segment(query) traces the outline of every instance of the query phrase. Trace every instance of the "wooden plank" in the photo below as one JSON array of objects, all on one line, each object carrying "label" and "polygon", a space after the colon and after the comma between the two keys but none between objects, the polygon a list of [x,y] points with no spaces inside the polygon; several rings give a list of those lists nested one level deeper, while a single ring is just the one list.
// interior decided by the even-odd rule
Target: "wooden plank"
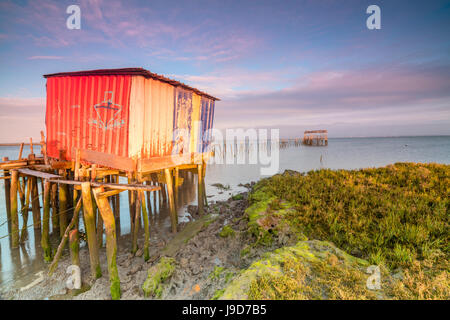
[{"label": "wooden plank", "polygon": [[138,172],[144,173],[146,172],[159,171],[168,168],[172,168],[184,164],[188,164],[192,163],[193,159],[192,154],[185,154],[181,155],[177,155],[161,157],[154,158],[148,159],[141,159],[138,163]]},{"label": "wooden plank", "polygon": [[62,176],[48,173],[43,172],[29,169],[27,168],[23,168],[25,169],[18,169],[19,173],[30,176],[38,177],[43,179],[47,179],[62,178]]},{"label": "wooden plank", "polygon": [[[92,187],[103,187],[112,189],[123,190],[146,191],[154,191],[161,190],[159,186],[144,185],[128,184],[117,184],[107,183],[91,182]],[[49,181],[52,183],[64,184],[75,185],[75,186],[80,185],[84,182],[80,181],[70,180],[56,179],[50,179]]]},{"label": "wooden plank", "polygon": [[142,173],[154,172],[162,170],[168,168],[173,168],[179,166],[188,166],[194,164],[200,164],[207,161],[211,156],[213,152],[208,152],[204,153],[188,153],[180,155],[175,155],[139,160],[137,170]]},{"label": "wooden plank", "polygon": [[[134,160],[130,158],[109,154],[96,151],[88,150],[84,149],[80,149],[80,159],[83,161],[88,162],[92,164],[102,165],[103,166],[126,171],[136,171],[136,165]],[[75,150],[73,150],[72,154],[75,154]]]}]

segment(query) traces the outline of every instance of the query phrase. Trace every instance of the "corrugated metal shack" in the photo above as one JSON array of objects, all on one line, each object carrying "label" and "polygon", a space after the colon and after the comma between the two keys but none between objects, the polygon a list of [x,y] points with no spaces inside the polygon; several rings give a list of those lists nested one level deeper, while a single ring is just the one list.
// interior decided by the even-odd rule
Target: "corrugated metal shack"
[{"label": "corrugated metal shack", "polygon": [[[47,100],[46,117],[47,139],[47,153],[50,158],[65,160],[75,159],[74,149],[81,149],[81,160],[122,170],[145,172],[154,171],[167,167],[173,159],[172,155],[183,152],[186,157],[177,159],[178,163],[188,164],[197,155],[208,151],[208,139],[204,139],[206,131],[212,128],[216,98],[179,82],[140,68],[125,68],[60,73],[44,75],[47,80]],[[185,141],[178,131],[189,135],[189,141]]]}]

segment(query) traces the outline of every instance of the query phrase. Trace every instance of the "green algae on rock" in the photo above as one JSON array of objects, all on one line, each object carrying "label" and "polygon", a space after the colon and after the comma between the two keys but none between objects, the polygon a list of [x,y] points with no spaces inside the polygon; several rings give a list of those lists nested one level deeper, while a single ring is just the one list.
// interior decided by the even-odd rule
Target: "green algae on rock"
[{"label": "green algae on rock", "polygon": [[223,238],[230,237],[230,236],[234,236],[235,232],[229,225],[225,225],[219,233],[219,236]]},{"label": "green algae on rock", "polygon": [[164,282],[171,277],[175,269],[175,259],[168,257],[162,257],[159,262],[148,270],[148,275],[142,287],[145,297],[154,296],[160,298],[162,294]]}]

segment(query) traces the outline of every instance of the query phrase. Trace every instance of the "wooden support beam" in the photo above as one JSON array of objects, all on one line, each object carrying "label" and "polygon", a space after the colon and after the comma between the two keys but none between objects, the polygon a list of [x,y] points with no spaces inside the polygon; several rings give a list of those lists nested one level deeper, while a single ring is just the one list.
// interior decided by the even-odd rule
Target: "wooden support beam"
[{"label": "wooden support beam", "polygon": [[47,166],[49,163],[47,155],[47,152],[45,136],[43,131],[41,131],[41,153],[44,157],[44,161]]},{"label": "wooden support beam", "polygon": [[179,169],[177,166],[174,170],[174,191],[175,203],[178,203],[178,193],[180,181],[179,176]]},{"label": "wooden support beam", "polygon": [[142,214],[143,218],[145,235],[144,238],[144,260],[148,262],[149,256],[149,245],[150,237],[149,224],[149,220],[145,196],[143,191],[138,191],[139,195],[142,209]]},{"label": "wooden support beam", "polygon": [[18,157],[18,160],[21,160],[22,159],[22,155],[23,151],[24,143],[21,143]]},{"label": "wooden support beam", "polygon": [[56,268],[60,257],[62,253],[66,243],[68,239],[70,230],[72,229],[79,217],[79,213],[81,209],[82,199],[80,198],[76,206],[75,210],[74,215],[70,223],[65,230],[62,236],[62,238],[52,262],[49,268],[48,276],[49,275],[50,277]]},{"label": "wooden support beam", "polygon": [[96,232],[97,238],[97,242],[99,249],[103,247],[103,221],[102,216],[98,210],[97,209],[97,205],[95,201],[95,210],[97,217]]},{"label": "wooden support beam", "polygon": [[173,234],[177,232],[177,227],[178,221],[177,212],[174,199],[173,188],[172,175],[171,170],[166,168],[165,170],[164,168],[167,189],[168,193],[169,202],[170,214],[172,230]]},{"label": "wooden support beam", "polygon": [[[118,190],[123,190],[140,191],[138,190],[147,191],[153,191],[160,190],[160,187],[156,186],[139,185],[133,184],[118,184],[108,183],[90,182],[93,188],[94,187],[101,187]],[[50,182],[60,184],[76,185],[80,185],[83,183],[80,181],[71,180],[59,179],[50,179]]]},{"label": "wooden support beam", "polygon": [[59,224],[58,205],[57,201],[58,197],[58,185],[56,184],[52,184],[51,187],[51,201],[52,215],[51,220],[52,218],[52,231],[53,233],[57,233],[61,238],[62,236],[59,230]]},{"label": "wooden support beam", "polygon": [[19,232],[18,209],[18,204],[17,200],[18,188],[18,184],[19,172],[16,170],[11,170],[11,188],[10,192],[11,214],[11,231],[12,245],[11,243],[12,248],[17,248],[19,245]]},{"label": "wooden support beam", "polygon": [[198,193],[197,191],[198,197],[197,196],[198,204],[198,213],[201,217],[204,213],[204,203],[203,192],[204,194],[203,186],[204,188],[203,179],[203,165],[201,164],[199,164],[197,168],[197,172],[198,180],[197,182],[198,186]]},{"label": "wooden support beam", "polygon": [[33,219],[34,229],[40,229],[41,227],[40,202],[39,197],[39,193],[37,179],[36,177],[30,177],[31,181],[31,194],[32,202],[31,200],[32,207]]},{"label": "wooden support beam", "polygon": [[103,188],[95,188],[94,191],[94,196],[97,202],[98,207],[103,219],[105,225],[106,237],[106,249],[108,265],[108,270],[110,282],[110,290],[112,299],[116,300],[120,299],[121,294],[120,285],[120,281],[116,263],[117,247],[115,224],[114,215],[111,208],[107,198],[103,197],[97,197],[97,194],[103,192]]},{"label": "wooden support beam", "polygon": [[99,194],[98,193],[98,197],[107,197],[114,196],[126,190],[114,189],[116,190],[105,191]]},{"label": "wooden support beam", "polygon": [[[11,211],[10,204],[10,187],[11,183],[9,179],[6,179],[4,183],[5,187],[5,202],[7,215],[7,219],[10,220]],[[10,172],[6,170],[4,170],[4,177],[6,178],[10,177]],[[2,161],[9,161],[9,159],[8,157],[4,157],[3,156]]]},{"label": "wooden support beam", "polygon": [[28,178],[26,183],[25,192],[25,204],[23,208],[22,209],[22,217],[23,221],[22,228],[20,236],[20,243],[24,243],[24,242],[28,235],[28,219],[30,202],[31,190],[31,180],[32,179]]},{"label": "wooden support beam", "polygon": [[44,261],[50,262],[52,258],[52,252],[49,239],[50,217],[51,197],[50,192],[51,194],[51,185],[49,181],[45,179],[44,186],[44,205],[43,203],[44,208],[43,212],[42,229],[41,246],[43,250],[44,256]]},{"label": "wooden support beam", "polygon": [[94,279],[98,278],[102,276],[100,265],[98,251],[98,247],[96,235],[95,224],[95,216],[94,209],[92,201],[91,188],[91,184],[88,182],[82,182],[82,194],[84,215],[84,219],[87,237],[90,257],[91,269],[91,274]]},{"label": "wooden support beam", "polygon": [[80,266],[79,253],[79,236],[78,229],[74,229],[70,231],[69,236],[69,244],[71,261],[72,265],[75,265]]},{"label": "wooden support beam", "polygon": [[132,251],[131,249],[132,255],[136,253],[138,249],[138,245],[137,241],[140,224],[141,208],[141,203],[139,195],[138,197],[138,192],[134,191],[132,191],[132,192],[134,196],[134,209],[135,211],[133,219],[134,223],[131,225],[133,226],[132,231]]},{"label": "wooden support beam", "polygon": [[[62,183],[59,187],[59,215],[60,235],[64,234],[64,232],[67,226],[68,222],[67,215],[68,217],[67,211],[68,207],[67,206],[68,197],[69,197],[68,189],[67,185],[63,184]],[[64,170],[60,170],[60,175],[65,175],[65,174]]]},{"label": "wooden support beam", "polygon": [[31,136],[30,139],[30,155],[34,155],[33,144]]}]

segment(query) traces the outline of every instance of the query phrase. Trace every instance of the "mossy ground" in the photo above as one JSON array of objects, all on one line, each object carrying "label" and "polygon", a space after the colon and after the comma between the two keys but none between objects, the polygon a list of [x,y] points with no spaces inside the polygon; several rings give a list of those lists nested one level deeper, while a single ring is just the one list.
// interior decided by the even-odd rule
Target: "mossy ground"
[{"label": "mossy ground", "polygon": [[160,298],[162,294],[163,290],[164,282],[169,278],[170,278],[175,270],[175,259],[167,257],[162,257],[159,262],[148,270],[148,276],[143,285],[142,288],[146,297],[153,296]]},{"label": "mossy ground", "polygon": [[[449,262],[449,207],[450,165],[398,163],[387,167],[358,170],[319,170],[301,174],[292,172],[264,179],[257,183],[249,197],[250,205],[246,212],[248,223],[248,232],[256,238],[255,245],[269,246],[285,232],[298,241],[296,245],[279,249],[268,258],[255,262],[224,290],[222,298],[281,299],[370,299],[381,298],[414,299],[450,299]],[[317,255],[320,250],[298,250],[298,246],[305,246],[306,238],[321,241],[330,241],[353,256],[346,254],[344,262],[334,263],[328,257]],[[379,265],[384,272],[382,292],[372,292],[365,287],[366,276],[361,263]],[[347,260],[364,258],[357,264]],[[395,278],[390,275],[401,272],[401,278]]]}]

